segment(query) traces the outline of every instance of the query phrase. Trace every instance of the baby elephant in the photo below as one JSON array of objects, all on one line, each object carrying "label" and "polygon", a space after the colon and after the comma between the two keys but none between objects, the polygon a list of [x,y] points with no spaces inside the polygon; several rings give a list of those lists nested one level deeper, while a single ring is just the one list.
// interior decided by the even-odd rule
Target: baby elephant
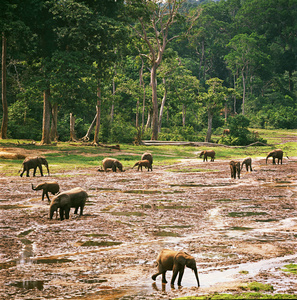
[{"label": "baby elephant", "polygon": [[83,209],[85,205],[88,195],[82,188],[78,187],[67,191],[65,191],[54,197],[51,202],[50,207],[50,219],[52,219],[54,212],[60,209],[60,220],[64,220],[64,215],[66,219],[69,219],[69,215],[71,207],[74,207],[75,209],[74,213],[77,214],[79,207],[80,209],[80,215],[83,215]]},{"label": "baby elephant", "polygon": [[141,160],[137,162],[136,162],[134,166],[133,165],[132,169],[136,166],[138,166],[138,172],[140,168],[142,172],[142,167],[144,167],[148,169],[149,172],[150,168],[152,172],[152,165],[149,160]]},{"label": "baby elephant", "polygon": [[105,172],[107,172],[107,169],[112,169],[113,172],[116,172],[117,168],[122,172],[123,172],[123,167],[121,163],[116,159],[112,158],[106,158],[104,159],[103,159],[102,163],[104,171]]},{"label": "baby elephant", "polygon": [[230,161],[231,179],[232,178],[236,179],[236,172],[238,177],[240,180],[240,162],[234,161]]},{"label": "baby elephant", "polygon": [[44,196],[46,195],[49,202],[50,202],[50,199],[48,193],[49,192],[54,195],[59,192],[59,184],[56,182],[45,182],[38,184],[34,189],[33,183],[32,185],[32,189],[36,191],[41,190],[43,190],[42,198],[42,202],[44,200]]},{"label": "baby elephant", "polygon": [[181,286],[181,283],[184,272],[185,266],[193,270],[195,274],[198,285],[198,287],[200,286],[196,264],[194,257],[193,257],[185,252],[181,251],[175,251],[167,249],[163,249],[160,253],[157,258],[158,269],[158,273],[154,274],[151,278],[155,281],[158,275],[162,274],[162,282],[167,284],[166,277],[166,271],[171,270],[173,271],[173,273],[171,281],[171,285],[174,285],[175,280],[179,272],[178,286]]},{"label": "baby elephant", "polygon": [[251,157],[248,157],[244,159],[241,166],[241,170],[242,170],[244,163],[246,166],[246,170],[248,173],[248,168],[249,166],[251,172],[252,170],[252,161]]},{"label": "baby elephant", "polygon": [[151,153],[147,152],[146,152],[141,156],[141,160],[148,160],[152,166],[153,163],[153,157]]},{"label": "baby elephant", "polygon": [[213,150],[205,150],[201,152],[199,157],[201,158],[203,154],[203,162],[205,161],[209,161],[207,159],[207,157],[210,157],[212,162],[214,161],[215,155],[215,151]]}]

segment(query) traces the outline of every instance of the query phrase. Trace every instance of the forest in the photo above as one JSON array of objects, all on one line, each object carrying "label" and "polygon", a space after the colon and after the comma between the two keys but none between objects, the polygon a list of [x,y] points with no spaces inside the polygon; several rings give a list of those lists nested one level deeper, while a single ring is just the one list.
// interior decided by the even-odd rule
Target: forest
[{"label": "forest", "polygon": [[[252,129],[297,129],[296,77],[297,59],[297,0],[228,0],[224,1],[162,0],[2,0],[0,5],[1,59],[1,93],[2,101],[0,138],[26,139],[39,141],[43,144],[59,141],[77,140],[110,143],[138,143],[142,140],[212,141],[230,145],[251,143],[259,139]],[[230,135],[222,136],[224,128],[230,128]],[[221,136],[217,142],[211,138],[214,134]]]}]

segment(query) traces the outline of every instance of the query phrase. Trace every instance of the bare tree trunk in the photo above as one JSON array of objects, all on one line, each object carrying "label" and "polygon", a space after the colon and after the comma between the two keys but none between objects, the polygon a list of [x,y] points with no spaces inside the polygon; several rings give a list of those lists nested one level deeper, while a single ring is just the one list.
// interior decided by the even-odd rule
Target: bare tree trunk
[{"label": "bare tree trunk", "polygon": [[49,88],[44,91],[43,111],[43,120],[42,133],[42,137],[41,144],[49,144],[51,143],[50,136],[50,116],[51,112],[50,107],[50,99],[49,101],[50,95],[50,90]]},{"label": "bare tree trunk", "polygon": [[157,140],[158,138],[158,110],[157,91],[156,72],[157,67],[158,66],[154,65],[151,70],[151,78],[152,96],[153,107],[152,126],[152,135],[151,140]]},{"label": "bare tree trunk", "polygon": [[185,127],[186,123],[186,105],[184,104],[182,104],[182,126]]},{"label": "bare tree trunk", "polygon": [[50,135],[51,141],[58,141],[57,125],[58,111],[58,104],[56,103],[55,102],[52,108],[52,119]]},{"label": "bare tree trunk", "polygon": [[77,141],[77,140],[75,132],[75,117],[71,112],[70,115],[70,141]]},{"label": "bare tree trunk", "polygon": [[213,115],[210,110],[209,112],[208,110],[208,126],[207,135],[205,141],[206,142],[210,142],[211,140],[212,124]]},{"label": "bare tree trunk", "polygon": [[246,85],[245,80],[244,71],[242,71],[243,87],[243,93],[242,108],[242,115],[244,115],[245,111],[245,103],[246,89]]},{"label": "bare tree trunk", "polygon": [[[112,83],[113,88],[112,99],[111,114],[110,113],[111,121],[110,120],[111,125],[112,125],[114,117],[114,99],[116,91],[115,85],[115,81],[113,77],[113,85]],[[116,72],[115,70],[115,74],[116,76]]]},{"label": "bare tree trunk", "polygon": [[149,110],[148,115],[147,122],[145,126],[146,131],[150,126],[151,122],[151,110]]},{"label": "bare tree trunk", "polygon": [[90,137],[90,135],[92,131],[95,126],[97,118],[97,114],[96,114],[86,134],[82,139],[84,141],[89,141]]},{"label": "bare tree trunk", "polygon": [[7,42],[4,31],[2,34],[2,98],[3,116],[1,129],[0,138],[3,139],[7,139],[8,117],[8,109],[6,93],[6,62],[7,46]]},{"label": "bare tree trunk", "polygon": [[225,103],[225,112],[224,110],[225,116],[225,123],[227,123],[228,112],[227,101]]},{"label": "bare tree trunk", "polygon": [[167,79],[163,78],[163,82],[165,90],[164,93],[162,100],[161,107],[160,106],[159,121],[158,132],[162,131],[161,130],[162,118],[165,104],[167,96],[166,80]]},{"label": "bare tree trunk", "polygon": [[[236,104],[237,106],[236,99],[236,94],[234,94],[234,105],[233,110],[234,108],[234,114],[238,113],[236,111]],[[236,75],[234,75],[234,89],[236,89]]]},{"label": "bare tree trunk", "polygon": [[143,72],[144,64],[142,60],[142,65],[141,67],[139,76],[140,80],[140,86],[144,87],[143,88],[143,96],[142,113],[142,132],[144,129],[144,124],[145,114],[144,116],[145,112],[145,101],[146,95],[145,90],[145,86],[143,78]]},{"label": "bare tree trunk", "polygon": [[101,91],[100,84],[98,81],[97,94],[97,98],[96,113],[97,111],[96,118],[96,125],[94,137],[94,144],[98,144],[99,140],[99,134],[101,118]]}]

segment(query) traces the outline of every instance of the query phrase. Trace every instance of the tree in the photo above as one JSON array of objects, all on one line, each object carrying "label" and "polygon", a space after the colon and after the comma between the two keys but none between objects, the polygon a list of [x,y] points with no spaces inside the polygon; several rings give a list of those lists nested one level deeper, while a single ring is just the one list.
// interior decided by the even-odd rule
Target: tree
[{"label": "tree", "polygon": [[212,126],[212,122],[214,114],[223,108],[223,107],[227,92],[227,89],[222,85],[224,81],[218,78],[212,78],[208,80],[207,79],[206,83],[208,86],[207,92],[202,93],[198,98],[203,104],[206,108],[208,117],[208,127],[207,134],[205,139],[206,143],[211,141]]},{"label": "tree", "polygon": [[171,36],[169,32],[170,28],[180,19],[179,9],[185,0],[169,0],[162,2],[155,0],[145,1],[146,6],[145,15],[138,16],[138,23],[133,26],[131,26],[140,39],[146,44],[148,52],[141,54],[148,59],[150,67],[150,83],[152,90],[152,103],[153,107],[152,126],[152,140],[158,140],[158,120],[159,116],[158,109],[157,86],[157,70],[162,62],[163,56],[168,45],[171,41],[177,38],[181,34]]}]

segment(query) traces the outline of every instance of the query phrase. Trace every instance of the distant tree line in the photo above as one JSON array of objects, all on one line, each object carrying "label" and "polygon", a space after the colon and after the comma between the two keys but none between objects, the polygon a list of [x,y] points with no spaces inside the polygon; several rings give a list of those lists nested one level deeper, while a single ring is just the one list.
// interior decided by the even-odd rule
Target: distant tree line
[{"label": "distant tree line", "polygon": [[[79,140],[115,143],[138,142],[142,139],[210,141],[213,133],[222,134],[224,128],[246,126],[244,127],[297,129],[296,73],[297,63],[297,0],[239,0],[213,1],[169,0],[165,1],[149,0],[2,0],[0,4],[1,58],[1,86],[2,108],[0,138],[35,139],[46,145],[56,141]],[[243,144],[258,139],[247,130],[244,138],[237,129],[221,142]]]}]

